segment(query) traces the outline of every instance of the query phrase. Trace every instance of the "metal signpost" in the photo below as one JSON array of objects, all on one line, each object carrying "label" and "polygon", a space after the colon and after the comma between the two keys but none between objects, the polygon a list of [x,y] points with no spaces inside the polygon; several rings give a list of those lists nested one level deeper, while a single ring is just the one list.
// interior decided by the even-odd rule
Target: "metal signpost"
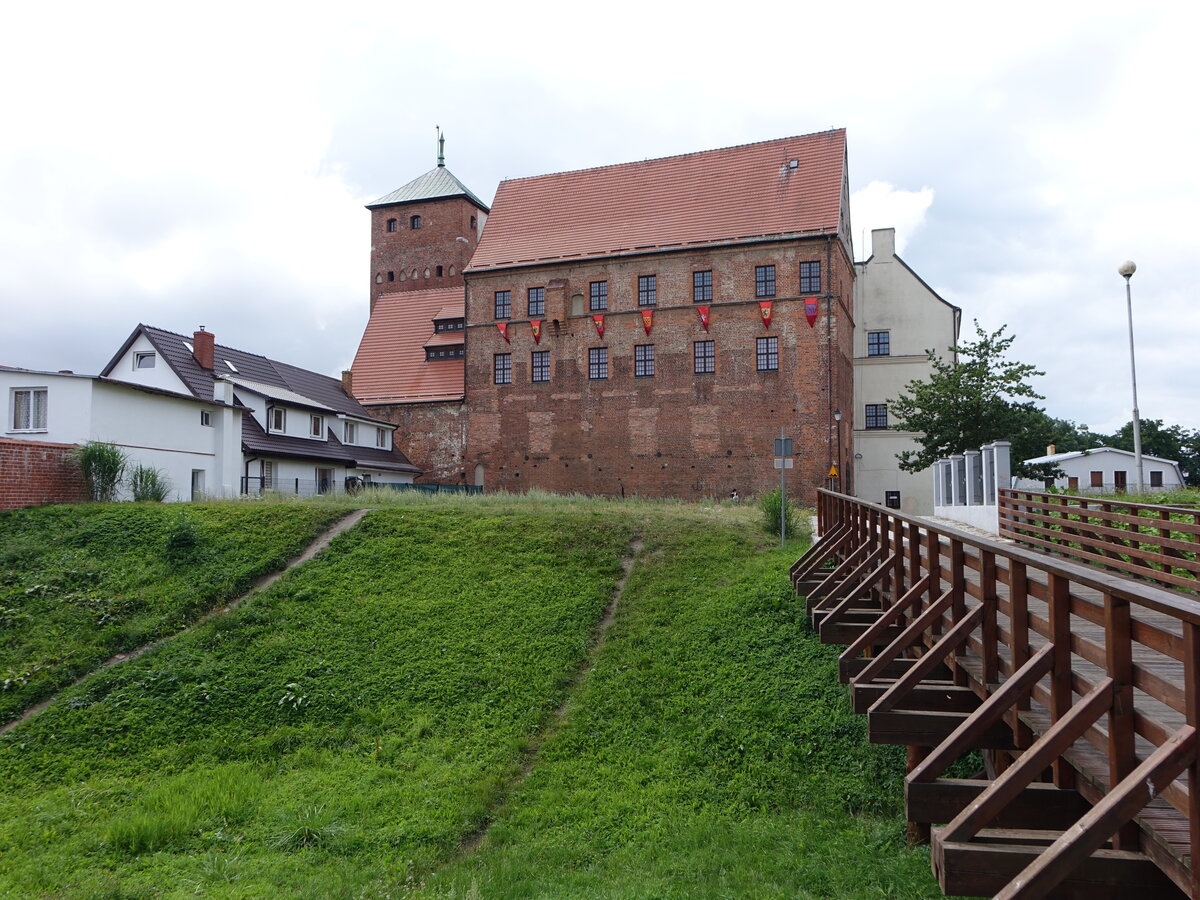
[{"label": "metal signpost", "polygon": [[785,545],[786,534],[786,470],[793,467],[793,443],[792,439],[784,437],[784,431],[781,427],[780,437],[774,440],[774,465],[781,473],[780,515],[781,541],[781,547]]}]

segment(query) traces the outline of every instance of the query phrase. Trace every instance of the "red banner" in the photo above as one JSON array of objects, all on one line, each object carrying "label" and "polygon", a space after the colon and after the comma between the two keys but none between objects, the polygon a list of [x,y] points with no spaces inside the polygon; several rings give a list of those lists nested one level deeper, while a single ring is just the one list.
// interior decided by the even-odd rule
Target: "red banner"
[{"label": "red banner", "polygon": [[760,313],[765,328],[770,328],[772,316],[772,305],[773,301],[767,300],[763,301],[759,301]]},{"label": "red banner", "polygon": [[653,323],[653,309],[645,309],[641,311],[641,315],[646,335],[650,335]]},{"label": "red banner", "polygon": [[604,316],[601,314],[597,314],[592,317],[599,337],[602,339],[604,335],[605,326],[604,325]]},{"label": "red banner", "polygon": [[705,332],[708,332],[710,319],[710,307],[706,305],[696,307],[700,320]]},{"label": "red banner", "polygon": [[539,319],[532,319],[530,322],[532,332],[535,342],[540,344],[541,326],[543,322]]},{"label": "red banner", "polygon": [[815,326],[819,308],[817,298],[806,298],[804,307],[807,320],[811,327]]},{"label": "red banner", "polygon": [[507,332],[508,328],[508,323],[504,322],[497,322],[497,327],[507,344],[511,342]]}]

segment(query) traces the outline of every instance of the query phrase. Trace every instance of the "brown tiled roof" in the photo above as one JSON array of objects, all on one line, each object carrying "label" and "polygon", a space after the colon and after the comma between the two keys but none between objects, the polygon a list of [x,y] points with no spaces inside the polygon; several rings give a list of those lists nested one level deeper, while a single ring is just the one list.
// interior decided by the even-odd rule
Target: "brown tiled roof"
[{"label": "brown tiled roof", "polygon": [[798,234],[837,234],[845,168],[845,130],[838,130],[639,162],[505,181],[499,185],[485,229],[467,272],[564,259],[619,255]]},{"label": "brown tiled roof", "polygon": [[464,344],[464,331],[459,331],[435,333],[424,343],[423,347],[451,346]]},{"label": "brown tiled roof", "polygon": [[366,467],[420,474],[421,470],[412,464],[399,448],[383,449],[346,445],[341,442],[332,428],[327,429],[327,439],[323,441],[269,433],[263,430],[253,416],[245,415],[243,419],[242,439],[243,451],[249,455],[281,457],[336,462],[349,467]]},{"label": "brown tiled roof", "polygon": [[433,320],[439,320],[459,318],[464,318],[465,314],[465,303],[459,303],[446,306],[433,316]]},{"label": "brown tiled roof", "polygon": [[[445,288],[380,295],[376,302],[352,365],[354,395],[359,402],[365,404],[426,402],[463,399],[464,391],[464,363],[463,359],[426,361],[424,345],[434,335],[433,320],[446,307],[465,308],[465,290],[462,286]],[[455,335],[455,343],[462,343],[461,335]]]}]

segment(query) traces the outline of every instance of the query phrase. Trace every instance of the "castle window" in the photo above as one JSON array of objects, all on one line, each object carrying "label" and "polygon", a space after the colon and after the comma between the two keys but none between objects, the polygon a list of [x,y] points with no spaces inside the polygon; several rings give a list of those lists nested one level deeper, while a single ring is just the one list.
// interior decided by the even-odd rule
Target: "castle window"
[{"label": "castle window", "polygon": [[477,221],[476,216],[472,215],[470,218],[470,228],[473,232],[477,227]]},{"label": "castle window", "polygon": [[464,358],[464,347],[461,345],[448,347],[434,348],[426,348],[426,361],[435,361],[456,359],[460,359]]},{"label": "castle window", "polygon": [[886,356],[890,355],[890,331],[869,331],[867,334],[867,356]]},{"label": "castle window", "polygon": [[657,296],[656,275],[638,276],[638,302],[639,306],[655,306],[657,301]]},{"label": "castle window", "polygon": [[818,260],[810,262],[801,262],[799,266],[800,282],[800,293],[821,293],[821,264]]},{"label": "castle window", "polygon": [[496,319],[506,319],[511,317],[511,290],[495,291],[494,310]]},{"label": "castle window", "polygon": [[494,354],[494,383],[497,385],[507,385],[512,383],[512,358],[511,353]]},{"label": "castle window", "polygon": [[887,411],[886,404],[865,404],[865,429],[885,429],[888,427],[887,418]]},{"label": "castle window", "polygon": [[397,232],[398,228],[398,220],[395,218],[391,218],[387,220],[386,227],[386,231],[390,233]]},{"label": "castle window", "polygon": [[654,359],[655,361],[654,344],[647,344],[645,345],[635,345],[635,377],[649,377],[654,376],[655,372]]},{"label": "castle window", "polygon": [[710,303],[713,297],[712,286],[712,270],[705,270],[693,272],[693,303]]},{"label": "castle window", "polygon": [[388,271],[387,276],[387,282],[395,282],[395,275],[394,271]]},{"label": "castle window", "polygon": [[715,350],[714,341],[710,340],[694,342],[694,374],[713,374],[715,370]]},{"label": "castle window", "polygon": [[440,278],[443,277],[443,266],[439,265],[436,268],[436,276]]},{"label": "castle window", "polygon": [[422,226],[422,219],[420,215],[414,215],[410,217],[410,228],[413,230],[419,230]]},{"label": "castle window", "polygon": [[775,297],[776,293],[776,273],[774,265],[755,266],[755,295],[759,298]]},{"label": "castle window", "polygon": [[779,369],[778,348],[778,337],[757,337],[756,362],[757,371],[774,371]]},{"label": "castle window", "polygon": [[608,378],[608,347],[589,348],[589,379],[593,380],[604,379]]},{"label": "castle window", "polygon": [[531,354],[531,380],[534,382],[550,382],[550,352],[548,351],[533,351]]},{"label": "castle window", "polygon": [[435,332],[438,333],[458,331],[464,330],[464,319],[444,319],[435,322]]},{"label": "castle window", "polygon": [[545,312],[544,287],[532,287],[527,290],[528,314],[530,317],[543,316]]},{"label": "castle window", "polygon": [[608,307],[608,290],[607,281],[590,282],[590,311],[595,312],[607,311]]}]

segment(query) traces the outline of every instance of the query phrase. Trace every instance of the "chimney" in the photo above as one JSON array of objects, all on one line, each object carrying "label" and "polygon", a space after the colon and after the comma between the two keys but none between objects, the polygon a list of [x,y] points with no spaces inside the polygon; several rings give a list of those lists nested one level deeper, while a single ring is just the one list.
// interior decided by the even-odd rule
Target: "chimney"
[{"label": "chimney", "polygon": [[1056,454],[1056,444],[1050,444],[1047,446],[1046,455],[1051,456]]},{"label": "chimney", "polygon": [[199,329],[193,334],[193,355],[199,365],[203,368],[210,371],[214,368],[215,348],[215,339],[213,334],[205,331],[202,325]]},{"label": "chimney", "polygon": [[891,259],[895,254],[895,229],[891,228],[873,229],[871,233],[872,243],[872,256],[882,259]]},{"label": "chimney", "polygon": [[353,397],[352,384],[352,370],[343,370],[341,374],[342,388],[348,396]]}]

